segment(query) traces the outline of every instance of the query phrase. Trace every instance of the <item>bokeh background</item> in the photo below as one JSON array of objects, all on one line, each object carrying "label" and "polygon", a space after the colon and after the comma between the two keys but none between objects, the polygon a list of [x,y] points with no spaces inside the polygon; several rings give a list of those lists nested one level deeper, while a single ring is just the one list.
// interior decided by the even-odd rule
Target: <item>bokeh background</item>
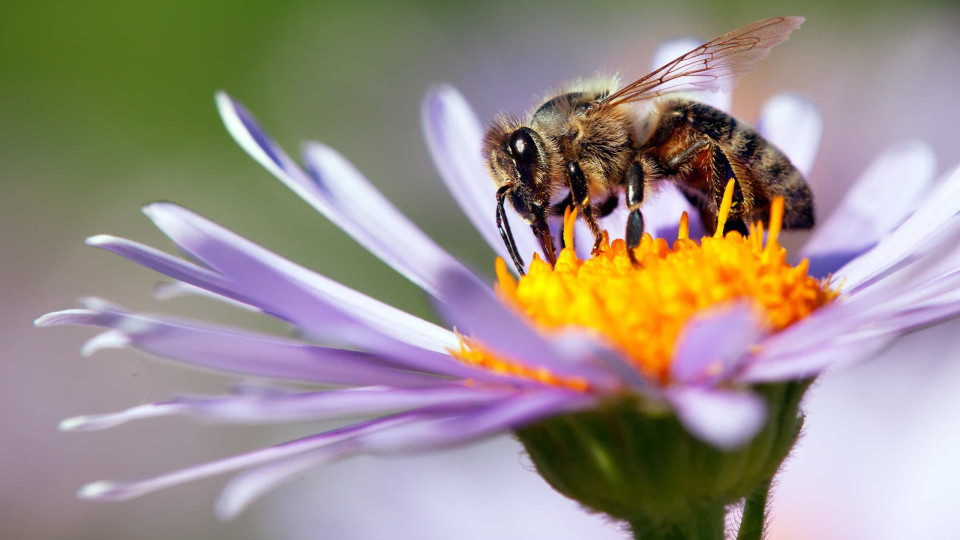
[{"label": "bokeh background", "polygon": [[[234,522],[218,523],[211,506],[224,478],[202,481],[121,504],[96,504],[73,499],[76,488],[91,480],[140,478],[291,438],[319,427],[215,427],[181,419],[147,421],[104,432],[66,434],[55,431],[58,420],[80,414],[117,410],[179,392],[218,392],[232,381],[209,373],[179,369],[131,351],[110,350],[82,359],[78,346],[93,333],[80,329],[35,330],[30,321],[46,311],[68,307],[81,295],[96,294],[135,309],[171,312],[279,331],[272,323],[200,300],[173,300],[159,306],[150,295],[158,276],[82,244],[88,235],[109,232],[170,248],[139,212],[140,205],[158,199],[175,200],[295,260],[406,310],[431,318],[428,306],[418,291],[301,202],[233,145],[214,112],[213,91],[224,88],[248,105],[282,144],[294,151],[301,140],[318,139],[338,148],[401,208],[448,249],[485,272],[492,268],[491,254],[443,189],[419,135],[419,102],[430,85],[446,81],[460,87],[484,119],[501,110],[524,111],[535,96],[566,79],[603,70],[642,75],[659,40],[691,34],[709,38],[766,16],[804,14],[808,23],[741,84],[733,99],[736,115],[752,120],[765,99],[786,88],[808,94],[824,112],[824,142],[811,178],[822,215],[826,215],[872,157],[893,142],[920,137],[932,144],[943,170],[959,162],[957,86],[960,82],[960,9],[956,3],[873,1],[771,3],[758,1],[638,2],[322,2],[218,0],[44,2],[6,0],[0,18],[0,399],[0,539],[330,538],[335,539],[452,538],[554,539],[621,538],[620,531],[556,495],[526,466],[516,443],[505,437],[460,450],[422,456],[357,460],[326,467],[272,493]],[[808,399],[808,431],[777,485],[771,538],[960,538],[957,518],[960,440],[960,326],[954,324],[909,336],[875,362],[823,377]]]}]

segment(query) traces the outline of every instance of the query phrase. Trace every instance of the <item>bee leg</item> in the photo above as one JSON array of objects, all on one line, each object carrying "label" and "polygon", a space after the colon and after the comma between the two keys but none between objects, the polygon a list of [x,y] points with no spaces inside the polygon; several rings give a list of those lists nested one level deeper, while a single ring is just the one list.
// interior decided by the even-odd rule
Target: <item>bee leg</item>
[{"label": "bee leg", "polygon": [[[569,192],[564,199],[557,203],[550,206],[549,213],[552,216],[563,216],[567,208],[572,206],[572,196]],[[558,235],[561,249],[565,248],[564,239],[564,228],[565,224],[562,219],[559,224],[559,228]]]},{"label": "bee leg", "polygon": [[666,161],[663,165],[663,171],[666,176],[671,176],[677,173],[682,165],[686,163],[698,154],[712,146],[716,149],[716,145],[708,137],[702,137],[680,152],[676,155]]},{"label": "bee leg", "polygon": [[717,213],[721,205],[726,185],[730,180],[734,180],[734,191],[731,209],[725,228],[727,230],[735,230],[746,236],[748,230],[741,216],[744,206],[744,196],[738,179],[729,160],[716,142],[708,136],[703,136],[663,163],[663,170],[666,175],[675,175],[683,165],[702,152],[709,151],[711,157],[709,174],[714,206],[710,207],[709,199],[695,198],[685,193],[688,200],[698,208],[704,226],[708,233],[712,233],[716,229],[717,221]]},{"label": "bee leg", "polygon": [[728,159],[719,146],[714,145],[712,152],[712,166],[713,170],[712,179],[715,201],[715,206],[719,212],[727,184],[733,179],[734,184],[731,209],[725,227],[725,231],[736,231],[745,236],[749,235],[747,226],[741,216],[744,208],[744,198],[740,183]]},{"label": "bee leg", "polygon": [[641,162],[637,161],[631,165],[626,177],[626,199],[627,206],[630,211],[627,222],[625,236],[628,256],[635,267],[638,263],[635,257],[634,250],[640,243],[644,230],[644,220],[640,208],[642,204],[644,194],[645,176],[644,168]]},{"label": "bee leg", "polygon": [[568,174],[571,190],[572,200],[575,205],[580,209],[582,217],[589,227],[594,238],[593,254],[598,251],[602,241],[602,231],[600,227],[589,203],[589,192],[587,182],[578,162],[572,161],[567,164]]}]

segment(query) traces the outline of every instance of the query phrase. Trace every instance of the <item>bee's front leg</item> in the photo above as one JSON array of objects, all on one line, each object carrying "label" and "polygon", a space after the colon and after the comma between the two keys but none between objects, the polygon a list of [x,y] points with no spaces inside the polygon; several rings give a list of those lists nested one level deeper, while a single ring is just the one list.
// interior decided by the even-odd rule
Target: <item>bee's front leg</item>
[{"label": "bee's front leg", "polygon": [[593,254],[597,252],[602,242],[602,230],[600,227],[589,201],[589,190],[587,182],[578,162],[572,161],[567,164],[567,169],[569,181],[571,189],[572,201],[580,211],[583,218],[589,227],[594,237]]}]

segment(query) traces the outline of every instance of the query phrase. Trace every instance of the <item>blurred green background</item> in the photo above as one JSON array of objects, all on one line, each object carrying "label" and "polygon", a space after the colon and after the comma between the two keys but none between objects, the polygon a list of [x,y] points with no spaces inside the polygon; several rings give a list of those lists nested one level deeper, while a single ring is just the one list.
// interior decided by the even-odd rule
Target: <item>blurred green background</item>
[{"label": "blurred green background", "polygon": [[[958,160],[955,127],[960,121],[955,91],[960,80],[960,10],[954,2],[721,2],[419,2],[169,1],[5,2],[0,18],[0,316],[4,369],[0,384],[0,538],[231,538],[280,537],[267,502],[230,524],[217,524],[210,508],[222,479],[175,489],[121,505],[99,505],[73,500],[73,491],[87,481],[105,478],[138,478],[280,440],[300,432],[263,428],[213,427],[163,420],[104,433],[59,434],[54,427],[64,417],[124,408],[176,392],[224,389],[227,382],[213,375],[176,369],[128,351],[106,351],[90,359],[80,358],[78,347],[92,333],[79,329],[35,331],[29,321],[44,312],[69,306],[75,297],[94,293],[136,309],[159,310],[149,293],[157,276],[82,245],[84,237],[107,232],[170,247],[139,212],[140,205],[160,198],[179,202],[305,265],[402,308],[430,318],[428,306],[417,289],[363,250],[275,181],[230,141],[215,112],[212,93],[223,88],[246,104],[293,155],[302,139],[320,140],[342,151],[394,202],[449,250],[489,273],[491,255],[444,190],[420,137],[419,108],[423,94],[433,83],[450,82],[460,88],[485,120],[500,110],[524,111],[536,96],[564,80],[602,70],[642,76],[658,41],[693,34],[708,38],[769,15],[806,15],[806,26],[740,85],[734,100],[735,113],[750,121],[766,98],[785,88],[810,95],[824,112],[824,144],[811,179],[822,213],[827,213],[870,158],[890,143],[917,136],[930,141],[945,168]],[[271,324],[193,299],[163,304],[163,310],[266,328]],[[482,453],[461,456],[464,470]],[[536,496],[553,497],[544,485]]]}]

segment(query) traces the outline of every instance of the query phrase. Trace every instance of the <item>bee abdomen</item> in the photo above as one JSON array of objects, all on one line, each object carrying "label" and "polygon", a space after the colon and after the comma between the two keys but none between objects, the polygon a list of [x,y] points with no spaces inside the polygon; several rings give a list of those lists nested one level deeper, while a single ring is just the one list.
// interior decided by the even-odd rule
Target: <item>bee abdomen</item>
[{"label": "bee abdomen", "polygon": [[751,170],[757,175],[761,176],[759,183],[767,188],[768,199],[772,201],[774,197],[783,197],[785,201],[783,227],[787,229],[808,229],[813,227],[815,222],[812,194],[803,176],[784,154],[754,133],[754,137],[758,144],[753,151]]}]

